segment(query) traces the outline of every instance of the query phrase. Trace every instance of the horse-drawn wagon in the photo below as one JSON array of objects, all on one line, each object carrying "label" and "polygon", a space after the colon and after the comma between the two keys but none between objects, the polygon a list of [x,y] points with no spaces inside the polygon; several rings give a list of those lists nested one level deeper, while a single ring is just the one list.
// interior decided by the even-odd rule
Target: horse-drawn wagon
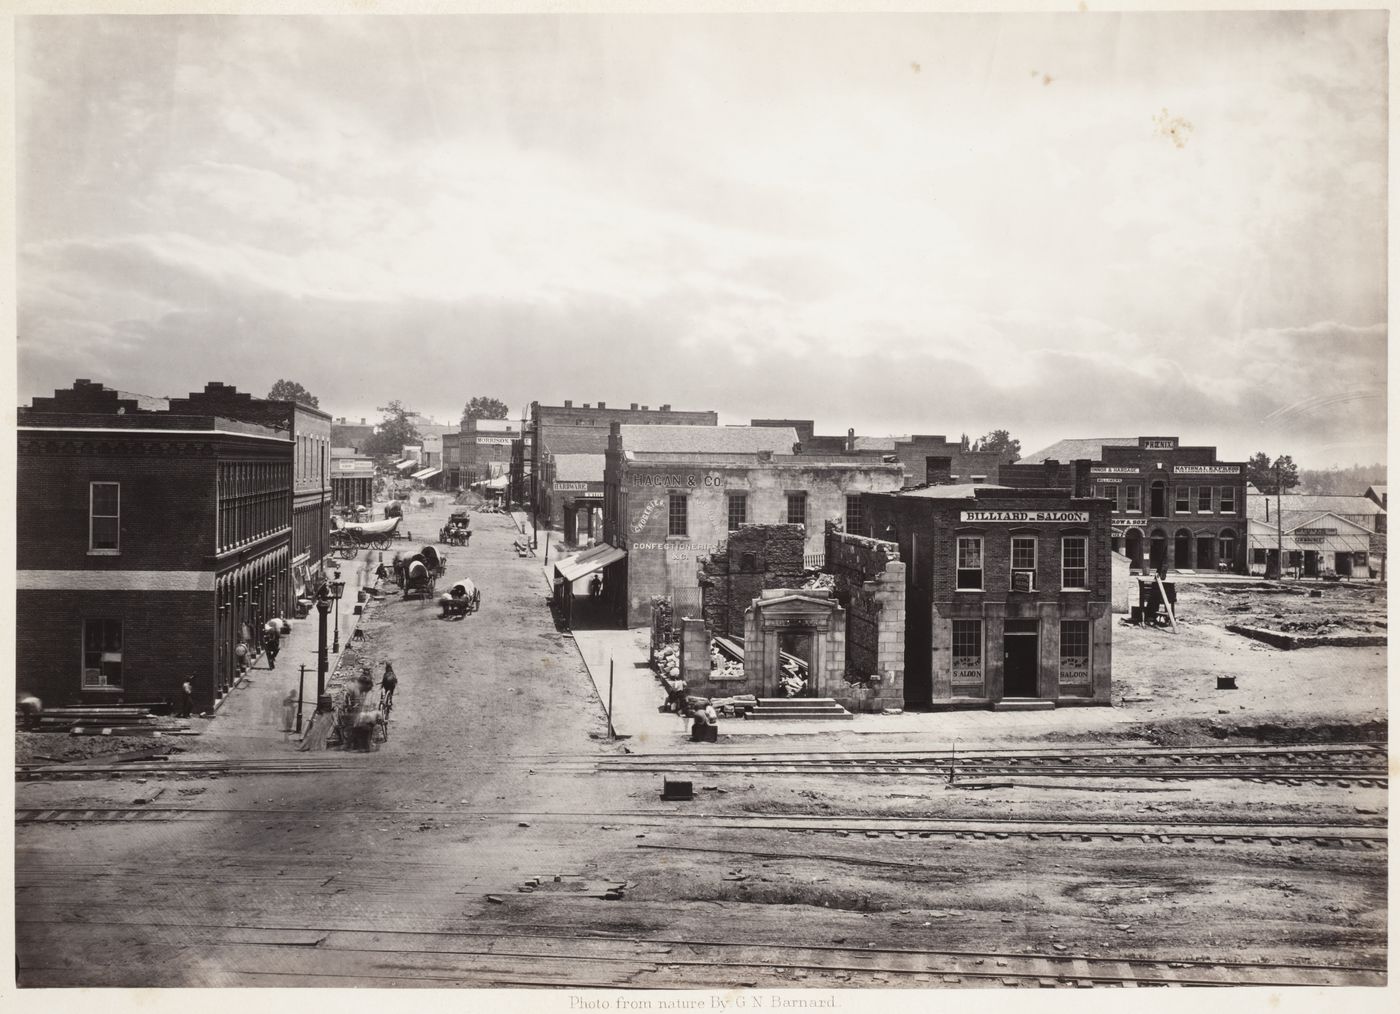
[{"label": "horse-drawn wagon", "polygon": [[362,549],[387,550],[395,535],[401,517],[382,521],[361,523],[347,522],[337,518],[332,518],[333,527],[331,532],[330,549],[343,559],[351,559]]},{"label": "horse-drawn wagon", "polygon": [[453,512],[446,523],[440,531],[438,541],[447,545],[467,546],[472,534],[469,528],[470,522],[470,513],[464,510],[459,510]]},{"label": "horse-drawn wagon", "polygon": [[447,594],[438,597],[441,610],[440,618],[446,619],[461,618],[479,609],[481,597],[480,589],[469,579],[465,578],[453,583]]}]

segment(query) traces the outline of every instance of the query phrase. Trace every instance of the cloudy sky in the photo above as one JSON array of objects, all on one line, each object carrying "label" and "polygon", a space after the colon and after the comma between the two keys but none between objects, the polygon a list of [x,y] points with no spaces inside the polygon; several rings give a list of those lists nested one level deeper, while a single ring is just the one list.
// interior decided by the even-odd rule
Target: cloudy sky
[{"label": "cloudy sky", "polygon": [[1290,451],[1307,467],[1384,459],[1386,347],[1386,14],[1375,13],[962,15],[28,18],[17,25],[19,389],[23,401],[83,377],[154,395],[180,394],[218,378],[262,395],[279,376],[300,380],[336,415],[366,416],[393,397],[446,421],[474,394],[496,395],[517,410],[533,398],[717,409],[729,423],[757,416],[816,417],[819,432],[976,434],[1007,426],[1029,451],[1066,436],[1173,434],[1235,454]]}]

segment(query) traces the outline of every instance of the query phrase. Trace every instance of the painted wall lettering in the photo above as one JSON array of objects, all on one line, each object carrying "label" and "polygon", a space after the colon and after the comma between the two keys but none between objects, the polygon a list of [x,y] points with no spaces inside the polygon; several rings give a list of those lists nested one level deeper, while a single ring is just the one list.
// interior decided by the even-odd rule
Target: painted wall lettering
[{"label": "painted wall lettering", "polygon": [[972,510],[960,512],[962,522],[979,523],[1087,523],[1091,517],[1087,511],[1065,511],[1043,510],[1013,511],[995,510]]}]

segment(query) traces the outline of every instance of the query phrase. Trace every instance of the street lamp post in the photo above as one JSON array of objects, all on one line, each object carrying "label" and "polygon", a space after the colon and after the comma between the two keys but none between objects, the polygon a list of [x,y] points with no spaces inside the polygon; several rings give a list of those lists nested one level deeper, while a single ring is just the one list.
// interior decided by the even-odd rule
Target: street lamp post
[{"label": "street lamp post", "polygon": [[325,685],[328,659],[327,654],[327,614],[331,601],[329,588],[323,583],[318,589],[316,595],[316,605],[319,615],[317,668],[317,714],[329,710],[325,692]]},{"label": "street lamp post", "polygon": [[335,603],[335,627],[333,653],[338,653],[340,649],[338,628],[339,616],[339,603],[342,597],[346,582],[342,578],[338,569],[330,583],[330,597]]}]

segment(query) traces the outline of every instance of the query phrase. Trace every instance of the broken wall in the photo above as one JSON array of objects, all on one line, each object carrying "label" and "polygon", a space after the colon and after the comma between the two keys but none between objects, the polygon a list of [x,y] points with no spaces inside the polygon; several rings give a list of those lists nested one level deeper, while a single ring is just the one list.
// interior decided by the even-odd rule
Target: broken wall
[{"label": "broken wall", "polygon": [[702,616],[713,635],[743,638],[745,611],[764,590],[801,587],[807,575],[802,565],[806,531],[802,525],[776,524],[756,524],[742,526],[729,534],[725,549],[699,560],[698,578],[702,593]]},{"label": "broken wall", "polygon": [[827,525],[824,572],[834,579],[833,593],[846,610],[845,675],[849,694],[840,702],[850,710],[872,711],[903,707],[906,609],[905,564],[899,560],[898,544],[842,532],[836,525]]}]

